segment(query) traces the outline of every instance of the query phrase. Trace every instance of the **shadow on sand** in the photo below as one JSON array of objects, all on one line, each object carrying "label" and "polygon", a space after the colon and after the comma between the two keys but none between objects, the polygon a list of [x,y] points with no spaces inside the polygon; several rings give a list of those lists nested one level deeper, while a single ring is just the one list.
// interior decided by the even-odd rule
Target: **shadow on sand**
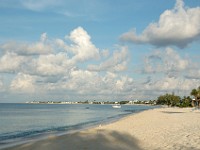
[{"label": "shadow on sand", "polygon": [[186,113],[184,112],[180,112],[176,111],[178,112],[172,111],[161,111],[164,113],[170,114],[174,114],[178,113],[176,114],[181,113]]},{"label": "shadow on sand", "polygon": [[6,150],[141,150],[137,143],[138,143],[137,139],[136,139],[132,136],[128,134],[118,132],[114,131],[110,131],[98,129],[99,130],[92,130],[80,132],[72,134],[69,134],[57,137],[53,136],[41,141],[34,142],[21,145],[13,147],[14,148],[9,148]]}]

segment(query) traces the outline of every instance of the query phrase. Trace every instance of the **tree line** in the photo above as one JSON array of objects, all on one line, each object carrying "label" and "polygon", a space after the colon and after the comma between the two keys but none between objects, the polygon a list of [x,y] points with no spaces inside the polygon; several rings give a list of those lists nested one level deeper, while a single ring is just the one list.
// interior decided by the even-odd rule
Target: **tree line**
[{"label": "tree line", "polygon": [[189,96],[184,96],[182,99],[181,97],[174,94],[175,93],[169,94],[167,92],[167,94],[159,96],[157,99],[157,104],[160,105],[168,105],[168,107],[170,106],[174,107],[172,106],[185,107],[192,107],[194,105],[199,106],[200,96],[200,86],[196,89],[192,89],[192,91],[190,93],[191,97],[192,96],[195,101],[192,102],[192,98]]}]

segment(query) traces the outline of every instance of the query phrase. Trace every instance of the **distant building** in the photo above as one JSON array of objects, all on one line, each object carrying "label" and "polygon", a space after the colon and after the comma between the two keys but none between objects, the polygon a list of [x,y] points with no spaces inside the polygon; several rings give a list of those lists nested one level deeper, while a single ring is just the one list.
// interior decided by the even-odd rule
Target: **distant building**
[{"label": "distant building", "polygon": [[200,108],[200,97],[198,97],[193,99],[192,100],[192,105],[193,107],[197,107]]},{"label": "distant building", "polygon": [[132,100],[134,101],[130,101],[127,103],[133,105],[131,104],[136,104],[140,101],[136,100]]}]

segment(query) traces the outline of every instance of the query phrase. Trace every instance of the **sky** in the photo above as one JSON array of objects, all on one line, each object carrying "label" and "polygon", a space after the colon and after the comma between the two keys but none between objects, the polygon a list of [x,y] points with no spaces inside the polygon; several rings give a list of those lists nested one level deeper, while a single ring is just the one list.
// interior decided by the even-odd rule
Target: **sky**
[{"label": "sky", "polygon": [[0,0],[0,103],[12,102],[41,101],[83,101],[87,100],[92,101],[111,101],[132,100],[136,99],[143,100],[155,99],[160,95],[167,93],[174,93],[181,96],[188,96],[193,88],[200,86],[200,0],[119,0],[42,0]]}]

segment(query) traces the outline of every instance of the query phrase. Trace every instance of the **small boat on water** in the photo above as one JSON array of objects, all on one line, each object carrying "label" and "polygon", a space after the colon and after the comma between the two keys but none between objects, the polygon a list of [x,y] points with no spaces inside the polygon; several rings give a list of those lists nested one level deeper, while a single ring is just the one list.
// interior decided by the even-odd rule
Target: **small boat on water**
[{"label": "small boat on water", "polygon": [[116,104],[111,106],[114,108],[121,108],[121,105],[120,104]]}]

